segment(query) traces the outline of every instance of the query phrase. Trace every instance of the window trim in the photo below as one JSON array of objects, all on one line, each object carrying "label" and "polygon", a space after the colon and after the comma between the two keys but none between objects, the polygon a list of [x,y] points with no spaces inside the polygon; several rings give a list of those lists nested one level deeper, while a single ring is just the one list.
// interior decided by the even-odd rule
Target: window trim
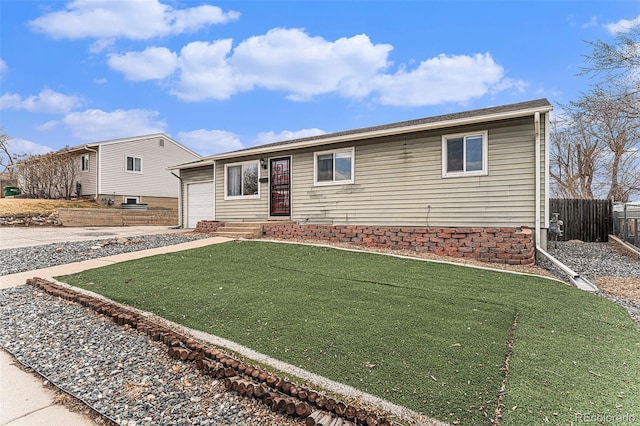
[{"label": "window trim", "polygon": [[[260,189],[261,186],[259,181],[260,177],[260,173],[261,168],[258,159],[254,160],[246,161],[224,164],[224,185],[223,189],[224,193],[224,200],[241,200],[256,199],[260,199],[261,196]],[[255,164],[257,168],[258,172],[257,180],[258,178],[257,186],[258,190],[257,194],[232,196],[228,195],[228,168],[230,167],[247,165],[248,164]],[[244,169],[242,169],[242,176],[244,176]],[[243,186],[241,183],[241,189]]]},{"label": "window trim", "polygon": [[[141,156],[132,155],[128,154],[125,154],[125,173],[143,174],[143,161]],[[132,158],[134,159],[133,164],[133,170],[129,170],[128,167],[128,158]],[[139,171],[135,170],[135,159],[139,159],[140,161],[140,169]]]},{"label": "window trim", "polygon": [[81,171],[84,172],[88,172],[90,169],[90,155],[88,154],[82,154],[81,157]]},{"label": "window trim", "polygon": [[123,196],[122,204],[130,204],[126,202],[129,199],[134,199],[135,201],[136,202],[132,204],[140,204],[141,202],[141,197],[139,196]]},{"label": "window trim", "polygon": [[[314,152],[314,170],[313,172],[314,186],[326,186],[337,185],[354,184],[355,180],[355,147],[347,147],[349,148],[344,148],[322,151]],[[351,157],[351,178],[347,180],[335,180],[335,154],[343,152],[349,152]],[[321,155],[326,155],[328,154],[333,154],[333,180],[329,181],[318,181],[318,157]]]},{"label": "window trim", "polygon": [[[442,135],[442,178],[457,177],[484,176],[488,175],[488,130],[482,130],[482,131],[451,134]],[[448,140],[458,138],[463,138],[463,167],[466,167],[466,161],[464,161],[466,156],[466,142],[468,137],[482,136],[482,170],[472,171],[460,171],[448,172],[447,166],[448,160]]]}]

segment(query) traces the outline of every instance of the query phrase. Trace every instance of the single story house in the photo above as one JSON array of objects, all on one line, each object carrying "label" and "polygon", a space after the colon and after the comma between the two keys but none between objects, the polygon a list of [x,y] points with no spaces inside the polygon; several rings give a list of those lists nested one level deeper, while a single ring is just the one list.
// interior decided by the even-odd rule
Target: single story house
[{"label": "single story house", "polygon": [[183,227],[213,229],[221,224],[239,222],[262,222],[264,235],[285,238],[305,238],[358,243],[363,245],[427,251],[442,255],[473,258],[488,262],[530,264],[535,262],[535,244],[546,245],[548,218],[549,153],[548,148],[549,116],[552,106],[545,98],[531,101],[346,131],[268,144],[211,156],[172,167],[181,179],[180,220]]},{"label": "single story house", "polygon": [[67,152],[72,154],[77,165],[77,195],[95,198],[100,203],[118,208],[123,204],[145,204],[150,208],[158,208],[177,209],[180,189],[180,182],[176,175],[172,174],[168,167],[179,162],[187,162],[201,159],[201,156],[162,133],[90,143],[71,148]]}]

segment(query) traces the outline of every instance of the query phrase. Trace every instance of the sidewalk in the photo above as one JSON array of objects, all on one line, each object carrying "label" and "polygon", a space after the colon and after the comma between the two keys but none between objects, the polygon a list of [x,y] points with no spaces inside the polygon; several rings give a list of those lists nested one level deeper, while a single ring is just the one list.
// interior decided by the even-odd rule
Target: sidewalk
[{"label": "sidewalk", "polygon": [[[55,392],[43,386],[43,381],[38,375],[26,372],[17,366],[17,361],[9,354],[0,348],[0,426],[68,426],[72,425],[87,426],[95,424],[87,417],[70,411],[63,406],[53,403]],[[175,245],[128,253],[36,270],[19,273],[0,277],[0,289],[23,285],[28,278],[38,277],[47,278],[62,275],[71,274],[116,263],[155,255],[175,252],[230,241],[228,238],[214,237],[213,238],[201,239]]]}]

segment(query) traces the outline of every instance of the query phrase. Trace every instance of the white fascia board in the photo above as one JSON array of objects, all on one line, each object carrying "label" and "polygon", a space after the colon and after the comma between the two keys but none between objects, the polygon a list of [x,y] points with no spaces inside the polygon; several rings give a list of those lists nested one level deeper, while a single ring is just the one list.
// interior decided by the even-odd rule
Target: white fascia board
[{"label": "white fascia board", "polygon": [[93,142],[85,144],[85,146],[89,146],[91,147],[101,145],[109,145],[140,140],[144,140],[151,139],[156,137],[160,137],[170,139],[168,136],[163,133],[155,133],[157,134],[144,135],[132,137],[103,141]]},{"label": "white fascia board", "polygon": [[240,152],[234,152],[219,154],[204,158],[203,161],[212,160],[221,160],[269,153],[273,152],[298,149],[360,140],[364,139],[405,134],[429,130],[443,129],[452,127],[489,122],[514,118],[530,116],[537,112],[546,113],[552,110],[552,106],[548,106],[514,111],[442,121],[415,125],[404,127],[398,127],[378,130],[374,131],[329,137],[325,139],[317,139],[288,144],[279,145],[245,150]]},{"label": "white fascia board", "polygon": [[214,160],[209,157],[195,162],[186,163],[167,167],[167,170],[182,170],[194,168],[204,167],[215,164],[215,160]]}]

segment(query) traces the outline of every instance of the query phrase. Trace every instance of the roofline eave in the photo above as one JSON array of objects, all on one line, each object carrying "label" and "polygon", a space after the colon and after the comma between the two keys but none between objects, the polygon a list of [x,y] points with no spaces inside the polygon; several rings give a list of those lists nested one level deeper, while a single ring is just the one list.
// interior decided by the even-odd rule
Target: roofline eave
[{"label": "roofline eave", "polygon": [[442,129],[464,125],[476,124],[485,122],[524,117],[535,114],[535,112],[546,113],[551,111],[554,107],[550,106],[538,107],[508,112],[503,112],[486,115],[462,118],[408,126],[384,129],[367,132],[335,136],[324,139],[316,139],[274,146],[236,151],[204,157],[202,161],[213,161],[264,154],[275,152],[293,150],[312,147],[366,139],[404,134],[437,129]]}]

